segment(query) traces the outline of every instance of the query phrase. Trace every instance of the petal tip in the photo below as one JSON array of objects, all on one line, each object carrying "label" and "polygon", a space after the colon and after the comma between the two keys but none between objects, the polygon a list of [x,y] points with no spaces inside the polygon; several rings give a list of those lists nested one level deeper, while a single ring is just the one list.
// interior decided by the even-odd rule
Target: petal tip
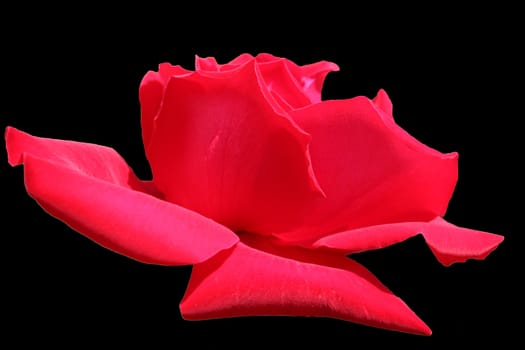
[{"label": "petal tip", "polygon": [[23,153],[19,144],[20,143],[19,136],[25,135],[25,133],[11,126],[7,126],[5,130],[4,135],[6,146],[7,155],[9,165],[14,166],[12,167],[19,165],[23,163]]},{"label": "petal tip", "polygon": [[332,72],[336,72],[340,71],[340,69],[339,65],[338,65],[334,63],[330,62],[330,68]]},{"label": "petal tip", "polygon": [[453,160],[458,160],[459,158],[459,153],[455,151],[454,152],[444,153],[443,156],[444,159]]},{"label": "petal tip", "polygon": [[[504,240],[504,236],[483,231],[460,227],[449,223],[440,217],[431,221],[424,233],[424,237],[431,250],[441,264],[447,267],[459,262],[465,262],[471,259],[476,260],[483,260],[495,250]],[[461,240],[456,238],[461,236]]]}]

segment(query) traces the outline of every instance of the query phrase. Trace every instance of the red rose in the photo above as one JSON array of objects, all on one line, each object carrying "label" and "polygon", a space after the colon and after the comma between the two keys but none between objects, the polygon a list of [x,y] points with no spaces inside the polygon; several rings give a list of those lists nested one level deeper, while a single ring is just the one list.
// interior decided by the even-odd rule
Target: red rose
[{"label": "red rose", "polygon": [[443,154],[422,144],[396,125],[392,116],[392,104],[383,90],[373,100],[361,96],[344,100],[321,101],[321,88],[326,74],[339,69],[334,63],[325,62],[299,66],[286,59],[262,53],[256,57],[245,54],[222,66],[212,58],[196,58],[196,72],[162,63],[157,72],[148,72],[140,85],[143,141],[153,175],[153,181],[140,181],[114,149],[92,144],[35,137],[11,127],[5,133],[9,163],[14,166],[24,164],[26,190],[46,211],[104,247],[142,262],[165,265],[194,265],[188,287],[180,306],[183,317],[191,320],[252,315],[286,315],[331,317],[377,327],[418,334],[431,334],[430,329],[404,303],[383,285],[365,268],[347,256],[352,253],[381,248],[421,233],[439,262],[445,265],[470,259],[484,259],[503,240],[502,236],[455,226],[442,219],[457,181],[457,153]]}]

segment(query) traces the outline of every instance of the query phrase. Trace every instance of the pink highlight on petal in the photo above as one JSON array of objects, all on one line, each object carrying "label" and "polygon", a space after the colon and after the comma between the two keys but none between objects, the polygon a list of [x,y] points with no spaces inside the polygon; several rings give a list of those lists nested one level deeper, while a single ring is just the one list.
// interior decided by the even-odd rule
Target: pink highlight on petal
[{"label": "pink highlight on petal", "polygon": [[208,259],[219,251],[229,248],[238,241],[238,237],[228,229],[198,214],[150,195],[157,192],[150,183],[138,180],[122,158],[111,148],[92,144],[35,137],[10,127],[5,132],[9,163],[14,166],[23,164],[25,185],[28,192],[38,203],[48,213],[90,239],[106,248],[141,262],[164,265],[182,265],[198,263]]}]

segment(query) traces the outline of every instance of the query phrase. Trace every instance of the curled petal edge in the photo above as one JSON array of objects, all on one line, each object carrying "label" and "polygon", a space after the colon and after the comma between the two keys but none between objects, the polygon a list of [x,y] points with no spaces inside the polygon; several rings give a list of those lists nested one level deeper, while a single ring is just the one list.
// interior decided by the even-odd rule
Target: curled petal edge
[{"label": "curled petal edge", "polygon": [[326,236],[310,244],[302,244],[310,248],[319,248],[340,251],[344,255],[383,248],[403,241],[416,235],[421,234],[438,261],[445,266],[460,262],[464,262],[470,259],[483,260],[503,242],[504,236],[457,226],[449,223],[440,217],[436,218],[428,222],[407,222],[370,226],[341,232]]}]

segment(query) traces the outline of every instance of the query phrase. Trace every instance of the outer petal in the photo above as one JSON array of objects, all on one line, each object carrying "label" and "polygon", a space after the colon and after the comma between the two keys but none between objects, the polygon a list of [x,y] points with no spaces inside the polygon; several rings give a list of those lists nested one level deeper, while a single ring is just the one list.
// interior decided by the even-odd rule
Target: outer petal
[{"label": "outer petal", "polygon": [[232,232],[219,224],[181,207],[166,202],[147,194],[149,187],[137,179],[125,162],[113,149],[93,144],[42,138],[38,138],[9,127],[6,131],[6,139],[9,161],[12,166],[24,164],[24,175],[26,188],[29,194],[50,214],[104,247],[142,262],[166,265],[194,264],[207,259],[219,251],[230,247],[238,241],[238,237]]},{"label": "outer petal", "polygon": [[159,110],[163,97],[165,88],[168,81],[171,76],[183,76],[189,74],[190,72],[179,66],[173,66],[167,63],[159,64],[159,72],[150,71],[144,76],[140,84],[139,91],[139,99],[141,107],[141,122],[143,142],[146,148],[147,148],[150,142],[155,118]]},{"label": "outer petal", "polygon": [[403,301],[394,295],[360,264],[345,257],[287,247],[277,247],[253,238],[242,238],[243,241],[230,250],[222,252],[208,261],[194,266],[188,288],[180,306],[184,319],[193,320],[245,316],[310,316],[329,317],[381,328],[412,333],[429,335],[431,331],[406,305]]},{"label": "outer petal", "polygon": [[271,97],[261,82],[254,62],[250,61],[243,66],[223,74],[203,75],[198,72],[183,78],[173,77],[168,84],[161,110],[157,118],[154,133],[147,155],[151,166],[155,184],[168,200],[207,216],[233,229],[261,233],[267,233],[292,227],[304,217],[305,204],[322,195],[313,174],[307,150],[309,139],[288,117],[275,109],[275,105],[270,103]]},{"label": "outer petal", "polygon": [[463,262],[469,259],[483,259],[491,253],[503,240],[503,236],[456,226],[445,221],[440,216],[429,222],[407,222],[366,227],[342,232],[323,237],[311,246],[315,248],[321,247],[341,250],[344,255],[368,250],[382,248],[405,240],[416,235],[421,234],[436,257],[443,265],[447,266],[457,262]]},{"label": "outer petal", "polygon": [[326,195],[326,199],[318,200],[317,207],[303,226],[294,232],[279,235],[282,239],[295,240],[318,238],[324,234],[353,228],[394,222],[415,221],[428,221],[437,216],[443,216],[453,192],[457,179],[457,153],[443,154],[420,143],[395,124],[392,119],[385,118],[382,111],[370,100],[364,96],[346,100],[327,101],[301,109],[289,112],[297,124],[312,136],[310,147],[313,167],[317,178]]}]

